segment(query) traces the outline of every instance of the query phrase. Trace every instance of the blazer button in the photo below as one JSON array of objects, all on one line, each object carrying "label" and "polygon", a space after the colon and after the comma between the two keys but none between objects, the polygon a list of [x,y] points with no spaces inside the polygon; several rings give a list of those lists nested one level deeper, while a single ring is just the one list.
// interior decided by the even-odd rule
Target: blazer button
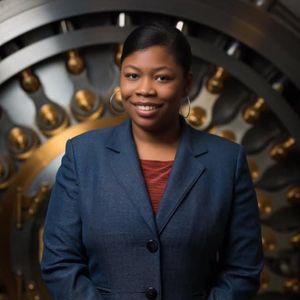
[{"label": "blazer button", "polygon": [[153,253],[157,251],[158,249],[158,243],[154,240],[150,240],[148,241],[146,246],[149,251]]},{"label": "blazer button", "polygon": [[152,287],[150,287],[146,289],[145,294],[148,299],[156,299],[156,298],[158,294],[156,289]]}]

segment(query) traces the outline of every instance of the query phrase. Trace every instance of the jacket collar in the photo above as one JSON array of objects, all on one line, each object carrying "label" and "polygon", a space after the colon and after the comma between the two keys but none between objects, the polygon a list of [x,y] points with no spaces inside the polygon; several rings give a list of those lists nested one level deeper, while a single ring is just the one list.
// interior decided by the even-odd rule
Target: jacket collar
[{"label": "jacket collar", "polygon": [[[131,120],[128,119],[119,125],[115,127],[110,139],[106,145],[107,148],[111,150],[119,153],[128,149],[133,150],[132,148],[133,146],[136,152],[132,134]],[[184,144],[193,156],[196,157],[205,153],[208,152],[208,148],[204,139],[198,136],[201,132],[194,129],[187,124],[185,120],[181,116],[180,122],[182,129],[181,139],[180,144]]]},{"label": "jacket collar", "polygon": [[145,221],[154,233],[161,234],[163,230],[174,214],[194,184],[205,170],[205,166],[200,161],[198,157],[208,152],[205,141],[200,132],[187,125],[184,119],[181,119],[182,131],[181,138],[169,179],[162,198],[160,204],[156,217],[153,216],[151,205],[145,184],[132,134],[131,125],[131,121],[129,120],[114,128],[113,132],[106,146],[110,150],[116,154],[111,159],[111,166],[114,174],[119,182],[127,192],[128,197],[139,211]]}]

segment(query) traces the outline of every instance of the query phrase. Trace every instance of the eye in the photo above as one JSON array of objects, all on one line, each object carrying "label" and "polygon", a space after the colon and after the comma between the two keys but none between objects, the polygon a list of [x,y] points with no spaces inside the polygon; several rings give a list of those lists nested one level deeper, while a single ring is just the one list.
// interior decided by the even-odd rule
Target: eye
[{"label": "eye", "polygon": [[125,77],[131,80],[135,80],[140,76],[136,73],[127,73],[126,72]]},{"label": "eye", "polygon": [[156,77],[155,75],[155,80],[159,81],[160,82],[166,82],[171,80],[171,77],[167,75],[157,75]]}]

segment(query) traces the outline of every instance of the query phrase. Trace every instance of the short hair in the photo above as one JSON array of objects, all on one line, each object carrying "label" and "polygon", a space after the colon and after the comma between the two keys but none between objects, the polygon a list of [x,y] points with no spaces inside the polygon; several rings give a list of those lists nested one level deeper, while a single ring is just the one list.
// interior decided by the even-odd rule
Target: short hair
[{"label": "short hair", "polygon": [[151,23],[153,24],[142,25],[133,30],[129,35],[125,41],[123,46],[123,50],[121,58],[121,65],[125,58],[130,55],[136,51],[145,49],[154,46],[162,46],[166,48],[174,57],[176,62],[181,66],[185,75],[187,75],[190,70],[192,61],[192,57],[191,48],[189,43],[183,33],[174,26],[162,23]]}]

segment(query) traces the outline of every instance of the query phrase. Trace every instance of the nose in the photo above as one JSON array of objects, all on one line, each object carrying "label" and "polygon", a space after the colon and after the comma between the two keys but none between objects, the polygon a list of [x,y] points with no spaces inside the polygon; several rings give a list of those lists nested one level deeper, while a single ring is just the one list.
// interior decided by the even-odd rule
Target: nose
[{"label": "nose", "polygon": [[136,95],[139,96],[147,97],[154,96],[156,93],[155,89],[150,78],[148,78],[144,77],[146,78],[141,78],[138,86],[137,87],[136,91]]}]

